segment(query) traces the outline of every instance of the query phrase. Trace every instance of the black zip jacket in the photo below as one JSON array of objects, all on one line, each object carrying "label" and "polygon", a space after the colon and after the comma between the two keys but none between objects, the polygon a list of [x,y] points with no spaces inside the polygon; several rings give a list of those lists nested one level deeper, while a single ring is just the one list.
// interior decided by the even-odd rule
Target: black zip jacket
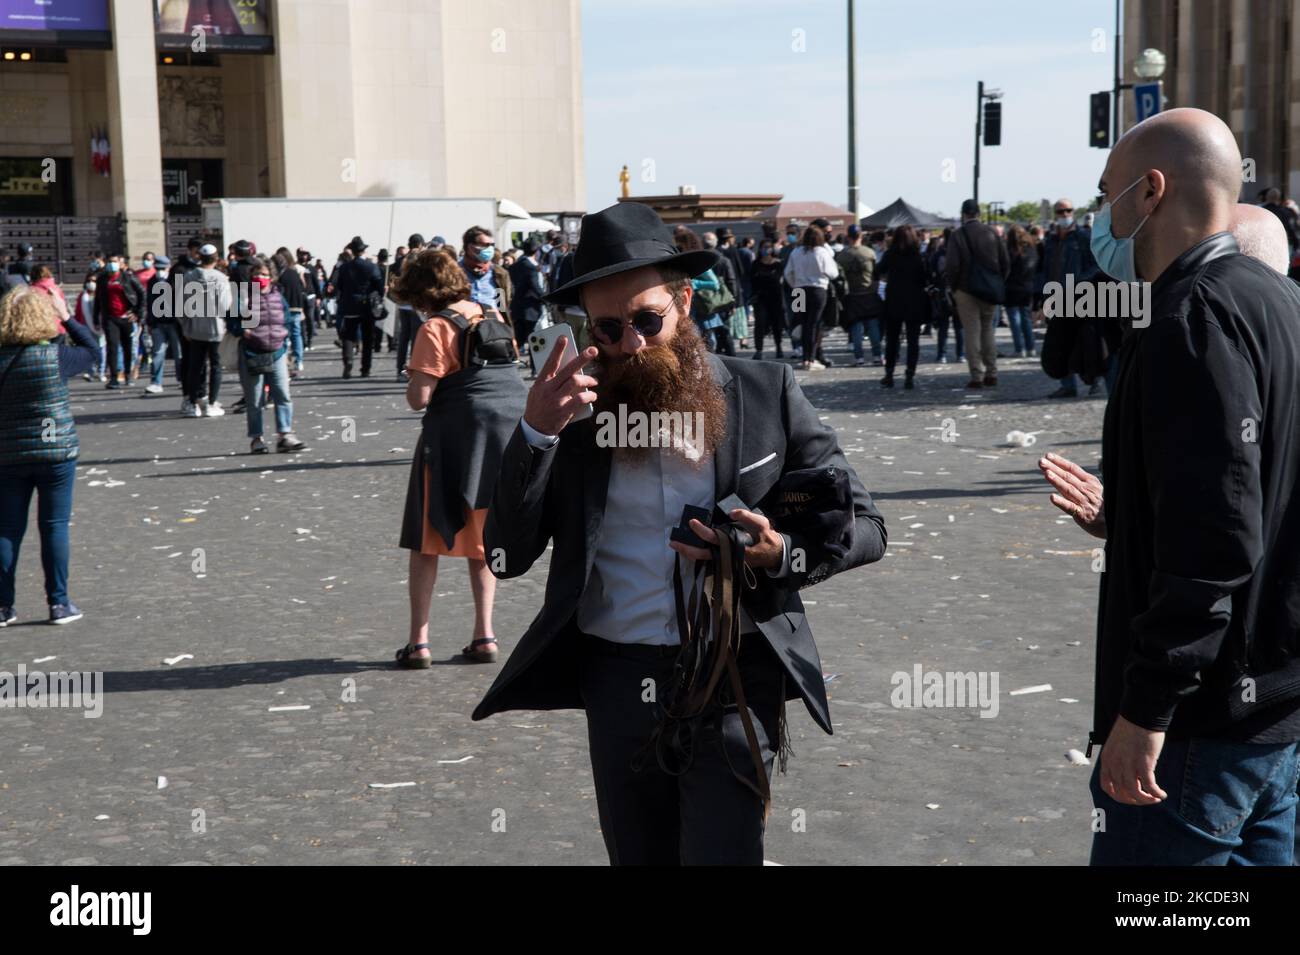
[{"label": "black zip jacket", "polygon": [[1259,261],[1243,255],[1227,232],[1204,239],[1173,262],[1151,287],[1150,327],[1129,329],[1121,349],[1117,386],[1106,410],[1103,439],[1103,481],[1107,539],[1099,607],[1095,718],[1090,744],[1103,742],[1118,713],[1139,726],[1181,736],[1241,737],[1241,725],[1262,729],[1260,715],[1285,718],[1300,695],[1300,362],[1300,288]]}]

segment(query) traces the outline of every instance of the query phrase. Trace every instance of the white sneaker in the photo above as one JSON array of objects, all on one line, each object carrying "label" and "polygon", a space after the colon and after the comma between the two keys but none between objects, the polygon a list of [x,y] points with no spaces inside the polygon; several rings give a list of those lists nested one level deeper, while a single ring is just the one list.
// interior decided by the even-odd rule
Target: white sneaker
[{"label": "white sneaker", "polygon": [[211,402],[206,404],[203,410],[203,415],[209,417],[217,417],[226,415],[225,409],[221,406],[220,402]]},{"label": "white sneaker", "polygon": [[809,370],[818,371],[825,370],[827,366],[821,362],[813,359],[809,364]]},{"label": "white sneaker", "polygon": [[145,393],[150,394],[161,394],[164,390],[162,385],[154,384],[152,383],[145,387]]}]

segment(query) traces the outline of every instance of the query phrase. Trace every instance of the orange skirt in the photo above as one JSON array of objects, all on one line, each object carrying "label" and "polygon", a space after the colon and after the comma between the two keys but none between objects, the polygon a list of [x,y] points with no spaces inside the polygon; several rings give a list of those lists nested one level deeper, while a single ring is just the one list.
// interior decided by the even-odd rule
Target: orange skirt
[{"label": "orange skirt", "polygon": [[[443,538],[428,521],[427,512],[422,516],[423,530],[419,552],[424,555],[433,556],[453,556],[481,560],[485,559],[483,536],[488,508],[473,510],[467,507],[465,511],[465,524],[453,539],[452,547],[448,549]],[[424,468],[424,498],[427,503],[429,497],[429,480],[427,468]]]}]

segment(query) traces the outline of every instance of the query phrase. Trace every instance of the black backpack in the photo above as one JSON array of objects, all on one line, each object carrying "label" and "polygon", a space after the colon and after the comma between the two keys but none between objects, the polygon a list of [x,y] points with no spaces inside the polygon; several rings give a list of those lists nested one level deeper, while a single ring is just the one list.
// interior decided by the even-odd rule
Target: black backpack
[{"label": "black backpack", "polygon": [[453,309],[445,309],[435,314],[453,323],[459,331],[459,344],[458,349],[461,359],[461,368],[514,365],[518,361],[512,325],[493,309],[484,308],[484,318],[471,326],[467,318]]}]

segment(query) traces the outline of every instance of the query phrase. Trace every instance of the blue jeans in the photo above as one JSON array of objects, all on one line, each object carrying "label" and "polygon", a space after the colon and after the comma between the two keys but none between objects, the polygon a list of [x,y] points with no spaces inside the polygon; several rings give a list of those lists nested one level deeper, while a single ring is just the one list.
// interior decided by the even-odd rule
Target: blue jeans
[{"label": "blue jeans", "polygon": [[301,368],[303,360],[304,347],[303,326],[304,313],[302,309],[289,309],[285,323],[289,333],[290,351],[295,364],[295,368]]},{"label": "blue jeans", "polygon": [[181,350],[178,325],[172,323],[161,323],[156,325],[152,331],[153,341],[151,359],[151,384],[161,386],[164,373],[166,357],[170,354],[174,361],[179,361]]},{"label": "blue jeans", "polygon": [[29,506],[33,491],[38,494],[38,522],[47,601],[51,606],[68,603],[67,587],[69,554],[68,521],[71,513],[76,464],[74,459],[59,463],[22,464],[0,467],[0,606],[13,607],[15,602],[16,570],[20,548],[27,525]]},{"label": "blue jeans", "polygon": [[270,386],[270,396],[275,405],[276,431],[281,434],[292,432],[292,403],[289,396],[289,379],[286,353],[277,359],[269,373],[253,374],[248,370],[246,361],[239,361],[239,372],[246,407],[247,433],[249,439],[263,435],[263,402],[265,393],[264,382]]},{"label": "blue jeans", "polygon": [[1026,306],[1012,306],[1008,305],[1006,310],[1015,349],[1031,355],[1035,352],[1035,340],[1030,309]]},{"label": "blue jeans", "polygon": [[1092,775],[1091,788],[1095,808],[1104,810],[1105,831],[1094,832],[1091,865],[1258,865],[1291,866],[1294,861],[1297,784],[1300,768],[1300,743],[1256,744],[1210,739],[1166,740],[1156,767],[1156,780],[1168,796],[1163,802],[1145,807],[1117,803],[1099,786],[1100,760]]}]

